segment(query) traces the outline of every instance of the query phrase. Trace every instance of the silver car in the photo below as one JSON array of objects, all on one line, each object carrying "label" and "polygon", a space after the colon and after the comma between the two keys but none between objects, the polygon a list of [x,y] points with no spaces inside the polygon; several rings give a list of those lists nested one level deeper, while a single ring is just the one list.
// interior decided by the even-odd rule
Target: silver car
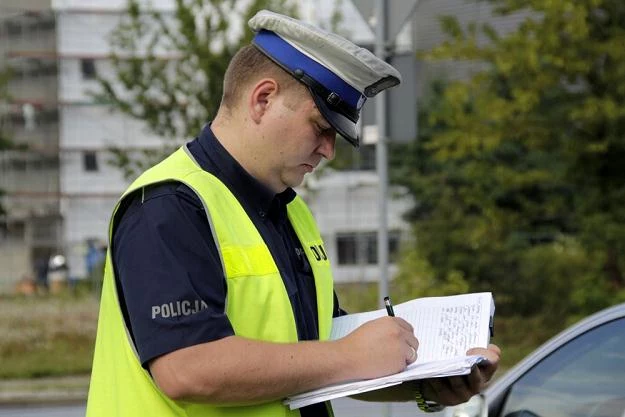
[{"label": "silver car", "polygon": [[625,417],[625,302],[599,312],[570,327],[541,346],[488,387],[482,394],[474,397],[467,403],[454,407],[447,407],[445,417]]}]

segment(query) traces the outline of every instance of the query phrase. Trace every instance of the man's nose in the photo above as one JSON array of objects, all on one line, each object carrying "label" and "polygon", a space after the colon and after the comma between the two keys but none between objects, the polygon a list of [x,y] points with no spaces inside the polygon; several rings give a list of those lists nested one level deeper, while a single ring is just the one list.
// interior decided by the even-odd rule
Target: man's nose
[{"label": "man's nose", "polygon": [[330,129],[323,134],[322,141],[318,149],[319,152],[326,160],[331,161],[335,156],[335,151],[336,133],[334,129]]}]

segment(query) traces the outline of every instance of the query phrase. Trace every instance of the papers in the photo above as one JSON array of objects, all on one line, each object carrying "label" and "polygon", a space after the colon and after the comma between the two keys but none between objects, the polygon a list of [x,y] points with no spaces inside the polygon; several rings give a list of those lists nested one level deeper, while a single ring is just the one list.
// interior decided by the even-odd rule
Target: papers
[{"label": "papers", "polygon": [[[310,404],[388,387],[412,380],[468,374],[472,367],[485,358],[478,356],[466,356],[466,351],[473,347],[487,347],[492,330],[494,311],[494,301],[490,292],[443,297],[432,297],[413,300],[394,306],[395,315],[404,319],[413,325],[419,344],[417,361],[410,365],[403,371],[396,374],[374,379],[354,381],[325,387],[290,397],[283,401],[293,410]],[[364,323],[388,314],[384,309],[364,313],[352,314],[334,319],[330,338],[334,340],[344,337]]]},{"label": "papers", "polygon": [[415,362],[400,373],[376,379],[356,381],[341,384],[333,385],[290,397],[284,403],[289,405],[290,409],[296,409],[307,405],[342,397],[380,389],[400,384],[405,381],[437,377],[446,376],[462,375],[470,373],[471,368],[485,358],[481,356],[463,356],[449,360],[429,362],[419,364]]}]

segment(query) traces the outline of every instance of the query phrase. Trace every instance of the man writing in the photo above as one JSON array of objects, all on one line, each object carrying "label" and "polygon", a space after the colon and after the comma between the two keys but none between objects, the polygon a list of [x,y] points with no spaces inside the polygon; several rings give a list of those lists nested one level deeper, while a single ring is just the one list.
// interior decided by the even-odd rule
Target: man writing
[{"label": "man writing", "polygon": [[[330,404],[318,404],[292,412],[280,401],[287,396],[334,383],[397,373],[417,359],[418,343],[411,326],[400,318],[386,317],[367,323],[343,339],[328,342],[332,317],[343,314],[334,293],[329,260],[312,252],[324,246],[311,212],[293,190],[324,159],[333,159],[337,132],[357,147],[360,110],[366,98],[400,83],[400,75],[394,68],[349,41],[293,19],[262,10],[248,24],[257,33],[252,45],[242,48],[232,60],[225,74],[223,99],[215,119],[194,140],[139,177],[125,193],[114,211],[87,412],[88,416],[134,415],[243,416],[332,416]],[[443,404],[460,403],[479,391],[498,366],[499,348],[472,350],[485,356],[490,363],[467,376],[429,381],[419,387],[426,399]],[[416,389],[411,383],[371,395],[398,400],[415,399]]]}]

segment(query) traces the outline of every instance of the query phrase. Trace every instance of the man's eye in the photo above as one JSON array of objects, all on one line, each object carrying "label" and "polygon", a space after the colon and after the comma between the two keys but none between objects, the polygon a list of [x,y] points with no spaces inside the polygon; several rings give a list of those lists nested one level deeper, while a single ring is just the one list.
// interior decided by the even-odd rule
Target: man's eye
[{"label": "man's eye", "polygon": [[316,132],[320,135],[331,129],[331,127],[329,126],[323,126],[318,123],[314,123]]}]

